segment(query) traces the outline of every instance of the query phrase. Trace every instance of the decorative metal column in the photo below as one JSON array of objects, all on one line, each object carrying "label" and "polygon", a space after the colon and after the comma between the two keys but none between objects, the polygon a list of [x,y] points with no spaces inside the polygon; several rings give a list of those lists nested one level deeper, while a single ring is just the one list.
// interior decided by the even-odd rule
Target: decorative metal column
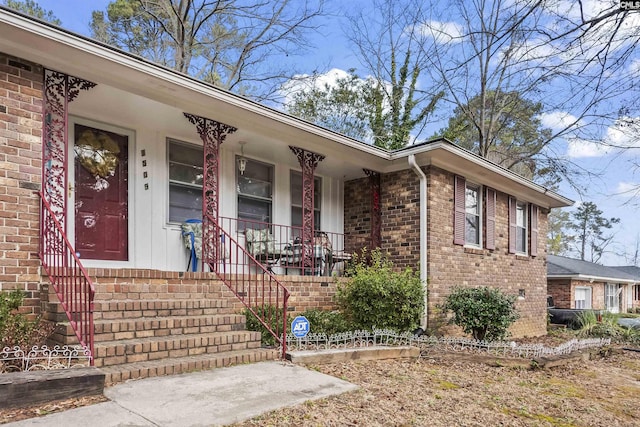
[{"label": "decorative metal column", "polygon": [[305,150],[299,147],[289,146],[291,150],[297,157],[302,170],[302,260],[303,270],[313,269],[314,233],[314,172],[319,162],[323,160],[325,156]]},{"label": "decorative metal column", "polygon": [[219,233],[219,147],[224,141],[227,135],[234,133],[238,128],[206,118],[187,113],[182,113],[190,122],[195,125],[198,133],[203,142],[204,151],[203,174],[202,226],[203,238],[201,265],[204,269],[205,262],[216,267],[221,256],[217,252],[221,249]]},{"label": "decorative metal column", "polygon": [[68,185],[68,178],[67,174],[68,168],[68,104],[78,96],[81,90],[89,90],[97,84],[59,72],[45,69],[44,74],[43,101],[43,137],[42,186],[43,194],[56,218],[66,232],[66,189]]},{"label": "decorative metal column", "polygon": [[364,173],[368,176],[370,187],[371,219],[371,234],[370,239],[371,249],[380,248],[381,246],[381,203],[380,199],[381,189],[381,174],[371,170],[363,169]]}]

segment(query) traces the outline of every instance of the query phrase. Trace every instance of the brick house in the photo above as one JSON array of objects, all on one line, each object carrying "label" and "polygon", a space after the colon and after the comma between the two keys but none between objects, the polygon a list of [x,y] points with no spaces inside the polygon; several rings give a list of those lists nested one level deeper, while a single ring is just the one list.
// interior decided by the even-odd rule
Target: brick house
[{"label": "brick house", "polygon": [[[112,381],[173,371],[181,362],[159,366],[159,359],[198,356],[195,368],[215,363],[205,357],[214,350],[234,354],[216,359],[215,364],[273,356],[255,356],[256,334],[241,335],[245,317],[237,314],[241,307],[267,303],[295,314],[309,307],[331,308],[336,284],[331,275],[339,275],[354,248],[379,247],[391,254],[398,265],[417,267],[428,290],[428,308],[423,321],[425,327],[438,320],[437,307],[453,286],[491,285],[520,296],[517,305],[522,316],[511,331],[516,336],[545,334],[545,240],[548,209],[570,205],[570,200],[441,139],[390,152],[367,145],[75,34],[0,7],[0,266],[1,290],[20,288],[30,293],[23,309],[59,322],[73,318],[58,330],[57,339],[63,342],[78,340],[93,349],[96,365],[105,367],[147,362],[143,370],[112,369]],[[202,243],[193,245],[183,226],[188,222],[198,224]],[[272,331],[279,338],[286,320],[281,314]],[[200,271],[184,271],[198,259]]]},{"label": "brick house", "polygon": [[638,267],[609,267],[585,261],[560,256],[548,255],[547,260],[547,283],[548,293],[553,299],[553,303],[556,308],[567,309],[583,309],[606,310],[613,313],[622,313],[638,306],[638,297],[640,277],[637,273]]}]

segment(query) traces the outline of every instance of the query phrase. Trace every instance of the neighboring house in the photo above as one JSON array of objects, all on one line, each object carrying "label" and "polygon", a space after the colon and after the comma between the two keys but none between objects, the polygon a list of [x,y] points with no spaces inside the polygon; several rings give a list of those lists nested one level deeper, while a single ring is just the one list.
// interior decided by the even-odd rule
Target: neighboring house
[{"label": "neighboring house", "polygon": [[[2,289],[20,288],[32,292],[28,303],[37,312],[41,289],[49,280],[57,285],[90,281],[95,285],[96,319],[102,310],[131,310],[144,317],[148,311],[136,299],[182,298],[189,307],[196,300],[222,298],[226,290],[208,291],[225,283],[234,295],[249,305],[269,301],[282,308],[290,291],[289,310],[297,313],[307,307],[331,307],[335,282],[326,276],[339,274],[353,249],[380,247],[391,254],[398,267],[418,268],[429,294],[424,326],[439,319],[437,307],[453,286],[494,286],[519,297],[517,304],[521,317],[511,330],[515,336],[546,334],[545,240],[549,208],[571,205],[572,201],[442,139],[391,152],[359,142],[75,34],[0,7],[0,187],[2,243],[0,250]],[[185,249],[181,225],[188,219],[203,220],[202,253],[196,254],[212,272],[185,273],[191,252]],[[67,298],[84,301],[84,292]],[[42,208],[36,192],[41,190],[44,198]]]},{"label": "neighboring house", "polygon": [[634,306],[634,299],[637,299],[638,285],[638,275],[629,274],[626,267],[608,267],[585,261],[560,256],[548,255],[547,260],[547,273],[548,293],[553,299],[554,307],[564,309],[587,309],[606,310],[613,313],[625,312]]},{"label": "neighboring house", "polygon": [[634,266],[614,266],[610,268],[612,268],[623,272],[630,275],[636,279],[636,284],[632,285],[630,289],[629,298],[631,302],[630,307],[636,310],[636,311],[640,310],[640,267]]}]

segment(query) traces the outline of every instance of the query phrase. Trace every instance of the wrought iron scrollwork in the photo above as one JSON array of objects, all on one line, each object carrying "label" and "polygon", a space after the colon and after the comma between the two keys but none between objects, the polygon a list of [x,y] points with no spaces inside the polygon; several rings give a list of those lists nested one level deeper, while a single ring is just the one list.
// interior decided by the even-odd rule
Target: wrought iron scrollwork
[{"label": "wrought iron scrollwork", "polygon": [[315,170],[319,162],[323,160],[326,156],[293,146],[289,146],[290,149],[297,157],[302,170],[302,239],[303,241],[302,262],[304,269],[313,269],[314,237],[314,176]]},{"label": "wrought iron scrollwork", "polygon": [[74,100],[82,90],[89,90],[97,85],[92,82],[45,68],[44,73],[43,104],[44,116],[43,143],[43,192],[56,217],[63,227],[65,222],[67,173],[68,167],[67,161],[68,153],[68,103]]},{"label": "wrought iron scrollwork", "polygon": [[203,216],[202,230],[203,234],[203,253],[202,258],[204,262],[215,263],[224,256],[218,243],[218,233],[216,229],[218,225],[219,207],[219,148],[229,134],[236,132],[237,128],[217,121],[184,112],[184,116],[194,125],[203,143],[204,150],[203,191],[203,204],[202,208]]}]

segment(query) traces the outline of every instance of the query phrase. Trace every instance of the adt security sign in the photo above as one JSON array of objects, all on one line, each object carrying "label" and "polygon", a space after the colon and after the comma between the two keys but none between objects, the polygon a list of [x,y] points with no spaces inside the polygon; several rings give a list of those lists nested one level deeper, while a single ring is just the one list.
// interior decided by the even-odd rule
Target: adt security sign
[{"label": "adt security sign", "polygon": [[310,324],[307,318],[303,316],[298,316],[291,322],[291,330],[293,335],[297,338],[303,338],[309,333],[310,329]]}]

